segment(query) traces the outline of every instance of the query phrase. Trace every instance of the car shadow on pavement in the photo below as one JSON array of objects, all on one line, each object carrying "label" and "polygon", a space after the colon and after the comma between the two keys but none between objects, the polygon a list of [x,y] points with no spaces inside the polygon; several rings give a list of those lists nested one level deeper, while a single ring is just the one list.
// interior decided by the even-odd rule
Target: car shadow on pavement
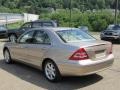
[{"label": "car shadow on pavement", "polygon": [[[114,45],[119,45],[120,43],[120,41],[118,40],[110,40],[107,42],[110,42]],[[106,40],[105,39],[105,41],[106,41]]]},{"label": "car shadow on pavement", "polygon": [[25,65],[20,63],[14,62],[16,63],[9,65],[11,64],[5,64],[4,60],[0,60],[0,69],[1,69],[8,72],[9,73],[17,77],[18,78],[19,78],[28,82],[42,88],[52,90],[73,90],[82,88],[96,83],[103,79],[103,77],[99,75],[96,74],[87,76],[77,77],[63,77],[63,78],[60,82],[56,83],[52,83],[46,80],[43,75],[41,71]]},{"label": "car shadow on pavement", "polygon": [[119,41],[112,41],[111,40],[112,44],[116,45],[119,45],[120,43]]}]

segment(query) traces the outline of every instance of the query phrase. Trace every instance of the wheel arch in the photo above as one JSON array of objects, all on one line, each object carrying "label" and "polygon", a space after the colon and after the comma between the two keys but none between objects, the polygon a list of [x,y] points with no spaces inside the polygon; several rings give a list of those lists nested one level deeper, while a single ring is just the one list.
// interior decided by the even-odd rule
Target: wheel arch
[{"label": "wheel arch", "polygon": [[9,50],[8,47],[4,47],[3,50],[3,54],[5,50]]},{"label": "wheel arch", "polygon": [[42,64],[42,71],[44,67],[44,66],[46,62],[47,61],[51,61],[55,63],[52,59],[48,58],[44,58],[46,59],[43,59]]},{"label": "wheel arch", "polygon": [[[56,68],[56,77],[54,81],[51,81],[52,82],[56,82],[60,80],[61,80],[61,76],[62,76],[60,71],[57,65],[54,60],[53,60],[49,58],[45,58],[42,63],[42,70],[44,73],[45,74],[44,65],[45,65],[47,61],[49,61],[53,63],[55,68]],[[48,79],[49,78],[45,75],[47,79],[50,81],[50,80],[51,79]]]},{"label": "wheel arch", "polygon": [[59,69],[56,63],[53,59],[49,58],[44,58],[42,62],[42,71],[46,62],[47,61],[51,61],[55,64],[58,69]]}]

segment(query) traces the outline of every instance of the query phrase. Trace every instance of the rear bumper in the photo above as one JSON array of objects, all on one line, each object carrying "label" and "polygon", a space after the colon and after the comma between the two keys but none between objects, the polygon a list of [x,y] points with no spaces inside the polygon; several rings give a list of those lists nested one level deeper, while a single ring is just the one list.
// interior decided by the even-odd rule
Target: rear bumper
[{"label": "rear bumper", "polygon": [[76,62],[77,61],[72,62],[72,61],[68,63],[60,64],[59,63],[58,67],[60,71],[61,75],[66,76],[66,75],[69,76],[69,75],[72,76],[80,76],[92,74],[105,69],[109,67],[113,64],[114,58],[114,57],[112,54],[110,55],[106,58],[107,59],[94,61],[88,60],[87,60]]}]

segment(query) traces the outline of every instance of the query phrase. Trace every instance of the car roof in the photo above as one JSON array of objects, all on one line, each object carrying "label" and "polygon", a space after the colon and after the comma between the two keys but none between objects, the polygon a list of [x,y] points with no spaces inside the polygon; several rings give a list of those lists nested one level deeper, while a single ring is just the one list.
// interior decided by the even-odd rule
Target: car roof
[{"label": "car roof", "polygon": [[60,31],[64,30],[68,30],[72,29],[70,30],[74,29],[78,29],[80,28],[76,28],[64,27],[43,27],[39,28],[34,28],[30,30],[45,30],[52,31],[50,30],[55,31]]}]

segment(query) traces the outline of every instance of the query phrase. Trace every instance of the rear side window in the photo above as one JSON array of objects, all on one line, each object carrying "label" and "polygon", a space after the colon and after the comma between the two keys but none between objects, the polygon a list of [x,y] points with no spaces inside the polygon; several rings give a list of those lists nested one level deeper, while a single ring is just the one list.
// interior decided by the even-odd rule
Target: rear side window
[{"label": "rear side window", "polygon": [[34,39],[33,43],[38,44],[50,44],[50,39],[47,33],[43,31],[37,31],[34,37]]}]

